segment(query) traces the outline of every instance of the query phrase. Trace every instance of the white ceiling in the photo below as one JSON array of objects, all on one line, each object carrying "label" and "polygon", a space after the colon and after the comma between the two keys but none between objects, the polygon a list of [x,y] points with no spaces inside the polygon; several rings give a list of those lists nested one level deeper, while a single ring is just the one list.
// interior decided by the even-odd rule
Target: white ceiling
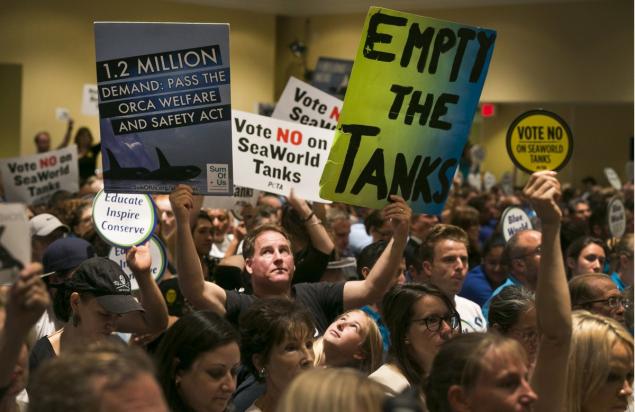
[{"label": "white ceiling", "polygon": [[550,3],[556,2],[561,3],[587,1],[611,1],[609,0],[483,0],[351,0],[167,0],[177,2],[188,3],[228,9],[248,10],[263,13],[288,16],[304,16],[355,13],[366,13],[370,6],[380,6],[400,10],[416,10],[446,8],[454,8],[477,7],[510,5]]}]

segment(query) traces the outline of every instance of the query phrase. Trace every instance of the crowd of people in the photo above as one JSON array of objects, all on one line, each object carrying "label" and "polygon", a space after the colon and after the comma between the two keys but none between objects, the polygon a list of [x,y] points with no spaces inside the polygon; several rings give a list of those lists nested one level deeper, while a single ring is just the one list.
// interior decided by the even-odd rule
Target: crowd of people
[{"label": "crowd of people", "polygon": [[[57,192],[45,205],[29,205],[32,258],[14,284],[0,289],[0,411],[170,411],[221,412],[419,411],[442,412],[485,411],[609,412],[633,410],[633,183],[618,191],[586,181],[583,188],[561,183],[554,171],[535,172],[522,189],[506,193],[498,186],[483,192],[456,181],[440,216],[417,214],[396,194],[381,211],[340,204],[310,204],[292,191],[287,198],[263,192],[256,205],[242,205],[231,210],[202,208],[202,200],[186,185],[179,185],[170,195],[153,195],[158,221],[155,231],[165,246],[167,266],[159,280],[152,277],[149,245],[138,245],[127,250],[126,261],[139,288],[133,291],[129,275],[107,258],[110,247],[96,232],[91,219],[91,200],[101,185],[90,163],[80,193]],[[501,212],[510,205],[526,209],[535,229],[517,231],[506,242],[502,235]],[[627,227],[624,237],[613,238],[608,228],[607,202],[617,195],[626,205]],[[90,133],[81,132],[76,139],[88,160],[95,158]]]}]

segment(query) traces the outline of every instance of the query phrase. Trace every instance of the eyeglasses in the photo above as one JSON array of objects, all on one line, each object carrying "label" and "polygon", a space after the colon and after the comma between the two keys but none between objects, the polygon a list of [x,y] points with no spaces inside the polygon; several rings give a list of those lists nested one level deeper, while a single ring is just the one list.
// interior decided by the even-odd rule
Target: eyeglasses
[{"label": "eyeglasses", "polygon": [[541,246],[538,246],[537,248],[530,252],[525,254],[514,257],[513,259],[524,259],[525,257],[536,256],[540,256],[542,252],[541,250]]},{"label": "eyeglasses", "polygon": [[631,300],[620,296],[611,296],[610,298],[604,299],[593,300],[582,303],[584,305],[595,303],[607,303],[610,308],[616,308],[620,306],[626,307],[630,307],[632,304]]},{"label": "eyeglasses", "polygon": [[460,318],[457,313],[453,313],[447,315],[443,317],[434,315],[424,318],[417,319],[413,319],[412,322],[423,323],[430,332],[437,332],[441,330],[444,321],[451,329],[455,330],[459,328],[460,324]]}]

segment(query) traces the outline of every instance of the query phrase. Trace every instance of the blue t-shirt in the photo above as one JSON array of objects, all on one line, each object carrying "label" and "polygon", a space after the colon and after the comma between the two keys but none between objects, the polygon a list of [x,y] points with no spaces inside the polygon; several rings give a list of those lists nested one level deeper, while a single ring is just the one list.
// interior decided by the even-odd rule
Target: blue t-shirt
[{"label": "blue t-shirt", "polygon": [[482,265],[479,265],[469,271],[464,282],[461,291],[457,294],[460,296],[470,300],[482,307],[491,296],[494,290],[482,269]]},{"label": "blue t-shirt", "polygon": [[616,285],[620,292],[624,292],[624,291],[626,288],[626,286],[622,280],[617,272],[613,272],[610,277],[611,279]]}]

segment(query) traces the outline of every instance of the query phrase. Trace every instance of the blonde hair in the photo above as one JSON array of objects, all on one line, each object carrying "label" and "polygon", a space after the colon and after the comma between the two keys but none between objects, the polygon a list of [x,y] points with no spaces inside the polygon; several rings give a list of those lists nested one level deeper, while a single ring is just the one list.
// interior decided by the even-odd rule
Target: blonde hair
[{"label": "blonde hair", "polygon": [[293,380],[283,395],[277,407],[277,412],[294,412],[298,411],[309,412],[347,412],[352,411],[381,412],[386,399],[390,390],[380,383],[373,381],[356,370],[344,368],[322,368],[311,370],[303,373]]},{"label": "blonde hair", "polygon": [[619,323],[613,319],[585,311],[580,310],[573,312],[572,318],[573,322],[572,338],[568,369],[566,403],[566,412],[580,412],[582,406],[590,396],[594,395],[606,381],[610,372],[611,353],[614,346],[619,343],[625,345],[630,353],[629,357],[633,357],[633,339],[629,332]]},{"label": "blonde hair", "polygon": [[[383,359],[383,342],[380,330],[374,320],[363,311],[359,309],[355,309],[346,312],[339,316],[337,319],[354,312],[363,314],[366,321],[360,325],[360,333],[362,340],[359,346],[363,354],[363,359],[358,361],[351,358],[351,363],[345,366],[354,368],[367,375],[372,373],[381,366]],[[323,335],[314,343],[313,347],[315,355],[314,365],[319,367],[324,360],[324,354]]]}]

